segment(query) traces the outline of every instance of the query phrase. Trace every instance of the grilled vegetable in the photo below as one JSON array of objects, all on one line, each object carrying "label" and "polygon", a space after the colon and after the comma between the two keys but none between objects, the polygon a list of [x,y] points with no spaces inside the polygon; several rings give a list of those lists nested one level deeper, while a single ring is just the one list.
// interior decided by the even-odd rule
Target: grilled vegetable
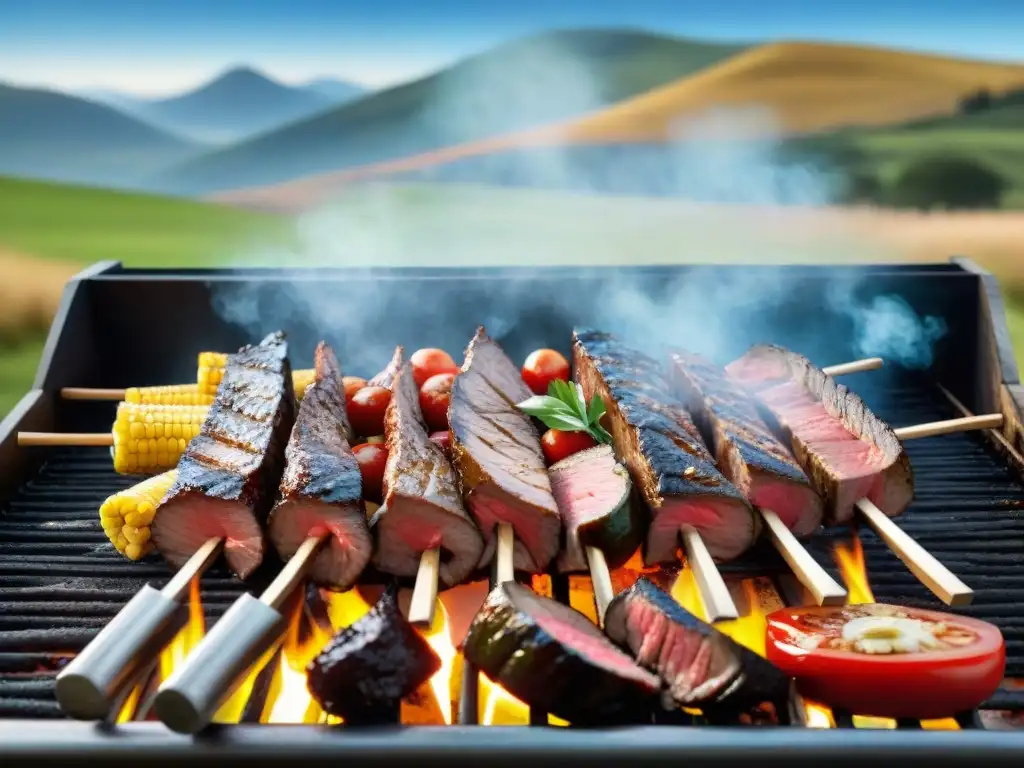
[{"label": "grilled vegetable", "polygon": [[363,499],[380,504],[383,497],[383,482],[388,453],[386,445],[378,443],[364,443],[354,447],[353,451],[361,475]]},{"label": "grilled vegetable", "polygon": [[118,407],[116,420],[113,426],[113,454],[115,471],[124,474],[149,474],[174,468],[192,438],[198,434],[201,426],[208,413],[208,406],[168,405],[138,405],[122,402]]},{"label": "grilled vegetable", "polygon": [[398,606],[395,586],[391,585],[369,612],[350,626],[338,632],[328,645],[307,667],[307,685],[309,692],[327,713],[344,718],[348,723],[377,721],[391,719],[399,702],[418,688],[440,669],[442,662],[430,646],[403,617]]},{"label": "grilled vegetable", "polygon": [[809,699],[858,714],[895,718],[929,719],[946,717],[975,708],[997,691],[1005,670],[1005,643],[998,628],[984,621],[947,613],[882,604],[784,609],[767,616],[767,658],[795,680],[799,691]]},{"label": "grilled vegetable", "polygon": [[645,578],[641,578],[633,586],[616,596],[609,605],[605,617],[605,631],[612,640],[630,649],[641,665],[657,673],[666,684],[668,693],[676,704],[710,710],[747,710],[769,701],[778,708],[788,703],[789,679],[782,671],[687,611],[668,594]]},{"label": "grilled vegetable", "polygon": [[117,550],[133,561],[137,561],[152,551],[150,527],[160,501],[174,482],[176,471],[171,470],[149,478],[127,489],[108,497],[100,507],[100,521],[106,535]]},{"label": "grilled vegetable", "polygon": [[465,659],[474,663],[492,679],[524,702],[567,720],[574,725],[601,724],[648,718],[660,687],[658,679],[613,645],[587,617],[570,607],[543,597],[516,582],[506,582],[493,589],[471,624],[464,642]]},{"label": "grilled vegetable", "polygon": [[412,367],[413,375],[417,388],[422,388],[425,382],[433,376],[444,373],[454,374],[458,372],[459,368],[452,357],[444,350],[433,348],[423,348],[413,353],[409,362]]},{"label": "grilled vegetable", "polygon": [[531,391],[538,395],[542,395],[548,392],[551,383],[556,380],[569,381],[570,364],[563,355],[553,349],[541,349],[533,352],[528,356],[521,370],[521,376]]},{"label": "grilled vegetable", "polygon": [[422,386],[419,393],[419,402],[423,417],[428,427],[435,431],[446,430],[448,426],[448,412],[451,396],[451,387],[455,375],[451,373],[441,373],[430,377]]},{"label": "grilled vegetable", "polygon": [[[632,484],[627,470],[616,461],[611,446],[601,445],[574,454],[549,467],[550,484],[566,530],[565,548],[558,558],[558,569],[563,572],[585,571],[589,567],[584,546],[592,546],[603,551],[610,567],[614,568],[626,562],[641,544],[643,531],[641,510],[631,503]],[[584,433],[568,433],[585,437]]]},{"label": "grilled vegetable", "polygon": [[201,393],[198,384],[174,385],[128,388],[125,392],[125,401],[133,404],[146,405],[194,405],[203,406],[211,404],[214,398],[213,394]]},{"label": "grilled vegetable", "polygon": [[541,444],[547,464],[552,465],[565,459],[572,455],[593,447],[597,445],[596,441],[587,432],[575,431],[563,431],[555,429],[548,429],[541,438]]},{"label": "grilled vegetable", "polygon": [[[198,356],[197,388],[200,393],[212,397],[216,394],[217,389],[223,377],[228,354],[215,352],[201,352]],[[301,369],[292,372],[293,388],[296,398],[301,399],[307,386],[315,379],[315,369]]]},{"label": "grilled vegetable", "polygon": [[382,386],[367,386],[356,392],[347,404],[347,411],[355,434],[364,437],[384,434],[384,422],[386,410],[391,399],[391,390]]}]

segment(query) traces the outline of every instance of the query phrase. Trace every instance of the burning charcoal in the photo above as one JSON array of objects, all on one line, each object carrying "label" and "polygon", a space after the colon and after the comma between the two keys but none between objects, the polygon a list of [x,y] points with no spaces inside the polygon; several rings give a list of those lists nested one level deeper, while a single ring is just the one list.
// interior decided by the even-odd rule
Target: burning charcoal
[{"label": "burning charcoal", "polygon": [[397,600],[397,588],[392,584],[368,613],[352,625],[338,632],[323,651],[307,668],[309,692],[328,714],[339,716],[349,722],[378,722],[392,719],[401,699],[411,694],[440,669],[441,659],[400,613]]},{"label": "burning charcoal", "polygon": [[642,720],[649,717],[660,686],[658,679],[616,648],[586,616],[570,607],[538,595],[531,590],[514,582],[505,582],[492,591],[471,625],[464,644],[465,657],[515,696],[530,705],[579,725]]},{"label": "burning charcoal", "polygon": [[776,346],[762,345],[753,348],[726,368],[729,378],[751,391],[756,392],[783,437],[790,441],[794,453],[824,500],[824,514],[827,522],[842,524],[852,519],[855,502],[866,497],[890,517],[901,515],[913,498],[913,474],[908,457],[894,431],[866,407],[861,398],[817,368],[805,357]]},{"label": "burning charcoal", "polygon": [[643,531],[639,512],[631,502],[632,484],[627,470],[616,461],[611,446],[601,445],[569,456],[550,467],[549,473],[552,489],[566,528],[566,545],[559,558],[558,567],[561,572],[587,571],[588,563],[584,548],[589,545],[603,551],[610,567],[615,568],[627,561],[640,545]]},{"label": "burning charcoal", "polygon": [[576,375],[588,400],[600,395],[606,405],[616,454],[621,458],[652,514],[645,550],[645,560],[650,564],[676,561],[682,527],[693,526],[715,559],[723,562],[737,557],[753,546],[760,524],[747,500],[719,471],[690,416],[671,391],[656,361],[627,347],[612,335],[592,330],[574,331],[574,359]]},{"label": "burning charcoal", "polygon": [[605,631],[612,640],[631,650],[641,665],[657,673],[668,686],[667,693],[677,705],[711,710],[749,710],[767,701],[779,707],[788,701],[790,688],[788,677],[767,661],[685,610],[670,596],[645,578],[640,578],[632,587],[616,596],[609,606],[606,615]]}]

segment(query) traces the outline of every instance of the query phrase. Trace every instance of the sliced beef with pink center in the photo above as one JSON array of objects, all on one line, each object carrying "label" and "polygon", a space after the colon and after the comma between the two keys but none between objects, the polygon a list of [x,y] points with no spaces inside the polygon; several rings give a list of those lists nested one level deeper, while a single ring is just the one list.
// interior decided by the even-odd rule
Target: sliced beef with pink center
[{"label": "sliced beef with pink center", "polygon": [[789,680],[781,671],[767,661],[685,610],[672,597],[645,578],[641,578],[632,586],[615,597],[608,607],[605,620],[605,631],[612,640],[630,650],[642,666],[658,674],[667,687],[667,692],[676,704],[707,709],[722,708],[749,709],[767,701],[778,706],[788,703]]},{"label": "sliced beef with pink center", "polygon": [[465,509],[458,485],[458,478],[442,448],[429,438],[419,402],[419,393],[409,363],[403,363],[393,380],[393,390],[386,416],[386,429],[389,454],[384,476],[385,500],[371,522],[377,541],[374,562],[379,570],[401,576],[415,576],[422,552],[440,547],[440,580],[446,587],[461,583],[477,567],[484,549],[483,538]]},{"label": "sliced beef with pink center", "polygon": [[658,678],[636,664],[634,660],[614,646],[586,616],[565,605],[538,595],[529,589],[514,582],[506,582],[493,589],[470,627],[463,646],[466,659],[475,664],[490,678],[529,705],[541,708],[576,725],[639,721],[649,717],[660,687]]},{"label": "sliced beef with pink center", "polygon": [[495,552],[495,528],[500,523],[511,524],[515,534],[514,567],[529,572],[543,572],[560,549],[561,522],[551,488],[538,433],[529,416],[518,409],[517,404],[533,396],[521,378],[519,370],[499,346],[480,328],[467,349],[464,365],[452,384],[449,417],[453,461],[459,473],[464,501],[485,539],[485,548],[480,561],[481,567],[490,562]]},{"label": "sliced beef with pink center", "polygon": [[[894,431],[867,408],[857,395],[835,381],[803,356],[776,346],[757,346],[726,368],[729,377],[742,386],[756,392],[775,425],[778,433],[790,442],[795,456],[824,500],[824,514],[827,522],[841,524],[851,520],[857,500],[867,498],[891,517],[901,515],[913,499],[913,476],[908,457]],[[785,379],[779,376],[781,370],[789,372]]]},{"label": "sliced beef with pink center", "polygon": [[372,552],[372,541],[362,500],[360,471],[350,445],[354,436],[347,416],[341,368],[331,348],[321,341],[315,352],[315,378],[305,391],[285,454],[286,465],[280,487],[280,499],[271,514],[268,533],[276,549],[285,560],[289,559],[308,537],[328,533],[331,539],[316,556],[310,574],[315,583],[339,590],[347,590],[356,581],[368,563]]},{"label": "sliced beef with pink center", "polygon": [[209,537],[225,538],[224,552],[228,565],[241,578],[246,578],[262,561],[264,546],[262,529],[276,496],[283,470],[285,449],[295,417],[295,399],[284,333],[277,333],[268,335],[260,344],[246,347],[228,357],[223,378],[199,434],[191,440],[178,463],[176,479],[160,505],[151,530],[155,546],[172,565],[180,568]]},{"label": "sliced beef with pink center", "polygon": [[708,444],[712,447],[719,469],[756,506],[774,511],[788,528],[798,535],[808,535],[819,528],[822,518],[822,502],[787,446],[773,433],[762,417],[753,398],[727,378],[724,371],[705,358],[687,353],[677,352],[670,356],[670,373],[674,387],[694,417]]},{"label": "sliced beef with pink center", "polygon": [[598,395],[604,400],[615,452],[626,467],[652,515],[645,546],[645,559],[648,564],[676,561],[681,533],[686,526],[697,530],[716,561],[735,559],[752,545],[759,531],[758,521],[743,494],[721,474],[685,407],[671,391],[660,367],[654,360],[628,347],[610,334],[581,329],[574,333],[574,373],[588,400]]},{"label": "sliced beef with pink center", "polygon": [[549,472],[552,488],[566,531],[565,547],[558,559],[558,567],[561,572],[587,571],[588,563],[585,548],[590,545],[602,551],[610,567],[615,568],[628,560],[640,545],[643,531],[643,516],[632,501],[632,484],[627,470],[615,460],[611,446],[601,445],[574,454],[551,466]]}]

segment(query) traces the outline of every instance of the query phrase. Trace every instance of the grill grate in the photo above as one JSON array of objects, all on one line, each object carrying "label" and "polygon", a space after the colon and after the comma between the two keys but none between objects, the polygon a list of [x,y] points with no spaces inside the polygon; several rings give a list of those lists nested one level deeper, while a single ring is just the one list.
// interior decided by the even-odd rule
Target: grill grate
[{"label": "grill grate", "polygon": [[[105,449],[66,449],[53,451],[36,474],[18,490],[0,517],[0,717],[60,718],[52,682],[67,657],[82,648],[148,580],[160,586],[170,575],[158,555],[136,564],[126,561],[108,543],[100,527],[97,510],[105,496],[129,486],[133,479],[115,475]],[[974,604],[957,611],[997,624],[1006,638],[1008,677],[1024,677],[1024,570],[1024,489],[980,436],[964,434],[924,439],[907,443],[916,478],[916,500],[899,524],[976,590]],[[876,600],[925,607],[943,607],[869,529],[860,531]],[[870,407],[895,427],[954,417],[952,409],[926,386],[903,384],[895,387],[860,391]],[[219,565],[204,576],[202,596],[208,627],[245,590]],[[783,574],[789,571],[774,551],[766,547],[723,569],[727,575]],[[848,534],[841,529],[817,537],[808,548],[838,577],[831,555],[832,543]],[[1002,693],[990,706],[1020,708],[1018,697]],[[962,727],[977,727],[977,714],[960,716]]]}]

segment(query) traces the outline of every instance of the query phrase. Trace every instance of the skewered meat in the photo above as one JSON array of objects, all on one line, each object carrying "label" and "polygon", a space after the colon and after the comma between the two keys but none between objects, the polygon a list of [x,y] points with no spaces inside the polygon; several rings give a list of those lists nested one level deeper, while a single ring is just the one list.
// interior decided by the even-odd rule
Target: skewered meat
[{"label": "skewered meat", "polygon": [[402,576],[412,576],[417,573],[421,553],[435,547],[441,547],[439,578],[444,585],[452,586],[461,582],[478,566],[483,550],[483,538],[465,510],[458,486],[458,478],[441,446],[429,438],[420,407],[418,393],[411,366],[406,362],[400,368],[393,382],[392,396],[386,415],[388,458],[384,476],[385,502],[370,521],[378,542],[373,562],[382,571]]},{"label": "skewered meat", "polygon": [[653,516],[647,537],[644,559],[650,564],[676,560],[680,533],[687,525],[698,531],[712,556],[720,562],[737,557],[754,544],[759,528],[751,507],[740,491],[722,476],[685,408],[672,394],[656,361],[627,347],[611,335],[591,330],[574,331],[574,357],[576,376],[588,400],[599,395],[606,405],[615,451],[627,468]]},{"label": "skewered meat", "polygon": [[660,687],[659,680],[614,646],[588,618],[570,607],[538,595],[531,590],[514,582],[505,582],[492,590],[470,627],[464,643],[464,656],[519,699],[578,725],[596,723],[605,725],[611,722],[649,717]]},{"label": "skewered meat", "polygon": [[331,535],[329,545],[321,548],[310,570],[310,577],[317,583],[342,591],[350,588],[369,562],[373,547],[362,500],[360,471],[350,445],[353,436],[346,412],[341,369],[331,348],[321,341],[315,352],[315,377],[302,400],[285,454],[285,467],[280,487],[280,499],[270,515],[269,537],[282,558],[289,560],[307,538],[328,531]]},{"label": "skewered meat", "polygon": [[670,596],[645,578],[641,578],[633,586],[616,596],[609,605],[605,618],[605,631],[613,641],[630,649],[641,665],[657,673],[667,686],[667,692],[676,704],[707,709],[722,708],[749,709],[768,701],[778,708],[786,704],[789,696],[789,678],[772,664],[688,612]]},{"label": "skewered meat", "polygon": [[178,463],[176,479],[161,504],[151,528],[154,545],[173,566],[180,567],[208,538],[224,537],[227,563],[240,578],[246,578],[262,561],[264,546],[262,527],[273,503],[283,470],[285,446],[296,414],[287,344],[281,332],[268,335],[259,345],[245,347],[230,356],[214,401],[198,435],[192,439]]},{"label": "skewered meat", "polygon": [[538,434],[529,417],[516,406],[532,396],[515,365],[481,327],[467,349],[465,363],[452,384],[449,417],[454,463],[460,473],[464,500],[485,538],[485,548],[480,565],[489,563],[495,552],[495,528],[500,521],[510,524],[515,532],[514,567],[529,572],[542,572],[560,549],[561,522],[551,488]]},{"label": "skewered meat", "polygon": [[712,446],[719,470],[756,506],[774,511],[786,526],[799,536],[809,535],[820,527],[822,516],[822,502],[789,450],[773,433],[759,413],[757,405],[751,397],[727,378],[724,371],[702,357],[686,353],[673,353],[671,357],[671,376],[675,388],[694,417],[708,445]]},{"label": "skewered meat", "polygon": [[827,522],[841,524],[851,520],[857,500],[867,498],[891,518],[900,515],[913,499],[913,476],[908,457],[893,430],[871,412],[857,395],[836,382],[804,357],[779,346],[756,346],[726,368],[729,378],[756,393],[776,423],[778,433],[791,443],[794,454],[824,500],[824,514]]},{"label": "skewered meat", "polygon": [[404,361],[404,350],[402,346],[397,346],[392,358],[384,369],[383,369],[368,382],[368,386],[377,386],[392,390],[394,381]]},{"label": "skewered meat", "polygon": [[642,513],[632,502],[632,484],[627,470],[616,461],[611,446],[601,445],[574,454],[550,466],[549,473],[552,488],[566,531],[565,547],[558,560],[558,567],[561,572],[585,571],[589,567],[584,547],[589,546],[602,550],[610,567],[615,568],[629,559],[642,541]]},{"label": "skewered meat", "polygon": [[344,718],[348,722],[371,722],[390,719],[401,699],[412,693],[440,669],[442,662],[430,646],[403,617],[398,606],[395,586],[391,585],[368,613],[350,626],[338,632],[323,651],[307,667],[307,685],[310,693],[327,713]]}]

